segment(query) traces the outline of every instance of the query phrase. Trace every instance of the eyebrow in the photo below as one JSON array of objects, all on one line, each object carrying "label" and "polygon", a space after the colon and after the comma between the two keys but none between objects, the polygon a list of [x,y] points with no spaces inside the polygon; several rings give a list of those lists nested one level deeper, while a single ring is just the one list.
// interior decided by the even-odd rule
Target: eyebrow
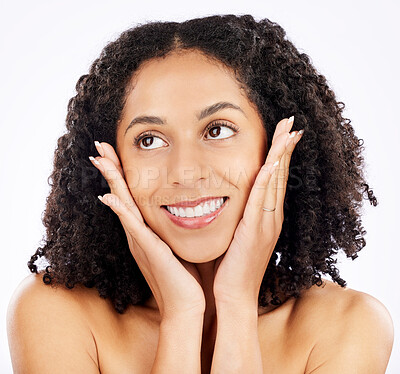
[{"label": "eyebrow", "polygon": [[[197,115],[197,119],[200,121],[205,118],[221,110],[226,109],[234,109],[239,111],[243,113],[243,115],[247,118],[246,114],[244,112],[238,105],[228,102],[218,102],[207,107],[200,111]],[[165,122],[162,118],[155,116],[140,116],[133,119],[128,126],[125,131],[125,135],[130,128],[136,124],[140,123],[143,124],[161,125],[165,125],[167,123],[166,119]]]}]

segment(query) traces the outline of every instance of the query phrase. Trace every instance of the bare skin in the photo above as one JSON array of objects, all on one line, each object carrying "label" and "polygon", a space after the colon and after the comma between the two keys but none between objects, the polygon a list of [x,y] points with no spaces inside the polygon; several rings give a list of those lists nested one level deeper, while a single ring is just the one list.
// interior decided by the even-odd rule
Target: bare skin
[{"label": "bare skin", "polygon": [[[293,122],[286,118],[277,123],[271,147],[267,154],[265,133],[259,113],[243,94],[231,73],[218,64],[212,63],[197,53],[172,54],[164,59],[147,62],[133,78],[118,128],[116,149],[103,142],[98,146],[99,156],[92,160],[110,185],[111,193],[103,196],[101,201],[118,215],[126,233],[130,250],[154,294],[144,306],[130,306],[124,315],[118,315],[109,301],[99,298],[96,291],[79,287],[71,291],[62,288],[54,289],[42,285],[39,277],[31,276],[19,289],[10,306],[8,331],[15,372],[44,373],[44,367],[48,372],[117,373],[284,373],[383,373],[389,359],[393,337],[391,319],[383,305],[368,295],[351,290],[344,290],[328,282],[327,286],[304,291],[301,298],[286,300],[280,307],[258,308],[258,293],[262,278],[281,231],[283,219],[283,205],[290,159],[302,134],[297,131],[290,132]],[[229,197],[222,215],[206,227],[195,229],[182,228],[170,221],[162,205],[205,197]],[[199,115],[203,109],[220,102],[231,102],[241,110],[225,107],[206,116]],[[152,124],[140,122],[130,127],[131,120],[140,116],[153,116]],[[160,117],[164,124],[155,124],[154,116]],[[262,211],[261,207],[276,208],[271,212]]]},{"label": "bare skin", "polygon": [[[115,311],[110,301],[100,298],[96,290],[79,287],[70,290],[63,287],[52,288],[43,284],[40,275],[29,275],[20,286],[9,309],[9,338],[15,373],[83,373],[122,374],[129,373],[150,374],[156,353],[159,333],[160,315],[155,305],[132,306],[122,315]],[[291,299],[272,311],[259,310],[258,329],[265,373],[273,374],[346,373],[384,373],[392,346],[392,324],[386,308],[372,296],[327,282],[325,287],[314,287],[304,292],[299,299]],[[203,348],[212,346],[215,335],[211,332],[205,332]],[[211,355],[209,350],[202,357],[202,368],[210,367]],[[341,360],[341,365],[330,369],[329,365]],[[74,371],[69,371],[67,364],[75,362]],[[321,364],[318,370],[312,371]]]}]

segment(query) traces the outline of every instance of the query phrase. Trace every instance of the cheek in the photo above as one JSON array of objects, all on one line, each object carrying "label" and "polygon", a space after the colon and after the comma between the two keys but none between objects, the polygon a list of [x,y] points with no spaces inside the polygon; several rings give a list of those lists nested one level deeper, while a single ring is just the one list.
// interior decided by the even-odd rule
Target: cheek
[{"label": "cheek", "polygon": [[246,156],[241,154],[236,157],[232,159],[230,164],[232,165],[229,169],[230,183],[236,186],[240,190],[244,189],[245,190],[249,189],[253,184],[256,177],[263,163],[262,157],[258,158],[255,154]]},{"label": "cheek", "polygon": [[160,201],[154,201],[153,193],[158,187],[160,183],[161,176],[160,175],[160,169],[152,166],[148,167],[136,164],[134,165],[130,165],[126,168],[124,168],[125,178],[126,181],[131,194],[135,200],[136,204],[145,211],[149,207],[155,204],[160,205],[163,203]]}]

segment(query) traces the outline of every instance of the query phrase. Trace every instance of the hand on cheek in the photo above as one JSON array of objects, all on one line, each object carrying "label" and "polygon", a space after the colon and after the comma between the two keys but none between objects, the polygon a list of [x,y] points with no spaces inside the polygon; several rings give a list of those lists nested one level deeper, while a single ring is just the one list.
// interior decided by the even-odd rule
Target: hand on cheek
[{"label": "hand on cheek", "polygon": [[117,215],[125,231],[130,251],[151,289],[159,308],[162,319],[178,319],[185,316],[201,316],[205,309],[205,300],[200,277],[194,265],[183,261],[181,262],[175,257],[168,245],[157,236],[144,220],[122,174],[122,168],[119,160],[112,146],[103,142],[100,146],[95,144],[102,157],[89,157],[95,167],[99,169],[112,191],[98,198]]},{"label": "hand on cheek", "polygon": [[283,204],[289,172],[290,159],[294,149],[303,132],[289,132],[293,124],[293,116],[290,121],[285,119],[279,122],[276,128],[270,149],[265,162],[258,173],[249,195],[243,216],[236,229],[233,240],[224,256],[218,260],[215,268],[214,289],[214,295],[217,303],[234,303],[238,305],[247,305],[252,308],[258,306],[258,295],[262,280],[282,228],[283,220]]}]

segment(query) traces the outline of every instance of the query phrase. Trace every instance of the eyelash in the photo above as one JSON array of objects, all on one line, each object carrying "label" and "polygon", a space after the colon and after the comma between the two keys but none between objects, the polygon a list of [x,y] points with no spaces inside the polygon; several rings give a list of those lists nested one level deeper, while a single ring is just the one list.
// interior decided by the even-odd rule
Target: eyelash
[{"label": "eyelash", "polygon": [[[203,131],[206,133],[215,127],[226,127],[232,130],[236,133],[240,132],[239,131],[239,128],[235,126],[225,122],[219,121],[215,121],[217,122],[213,122],[206,126],[205,130]],[[140,149],[141,150],[145,150],[139,146],[140,141],[147,137],[153,137],[151,136],[157,137],[157,136],[154,132],[150,131],[147,131],[143,133],[136,137],[134,137],[134,141],[133,142],[134,146]],[[222,139],[212,139],[215,140],[224,140],[228,138],[224,138]]]}]

